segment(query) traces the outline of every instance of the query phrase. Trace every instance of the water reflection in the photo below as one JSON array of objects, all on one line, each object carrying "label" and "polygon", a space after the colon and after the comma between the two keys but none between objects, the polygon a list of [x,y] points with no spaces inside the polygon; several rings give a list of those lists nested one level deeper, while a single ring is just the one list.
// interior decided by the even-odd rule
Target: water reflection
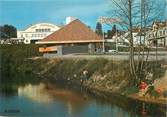
[{"label": "water reflection", "polygon": [[[11,116],[32,116],[37,117],[35,116],[52,117],[140,117],[137,114],[142,107],[142,104],[141,107],[138,104],[137,107],[135,103],[129,103],[127,100],[123,99],[119,99],[113,98],[111,97],[112,102],[107,102],[103,100],[99,100],[96,96],[94,97],[91,96],[86,93],[78,91],[63,87],[63,88],[55,84],[45,83],[40,83],[37,85],[29,84],[22,86],[18,86],[17,90],[14,91],[18,94],[16,95],[11,96],[5,95],[7,96],[1,96],[0,94],[0,115]],[[11,110],[13,109],[17,109],[19,113],[8,113],[4,110]],[[149,107],[153,109],[153,106]]]},{"label": "water reflection", "polygon": [[18,87],[18,96],[23,97],[25,97],[37,102],[42,103],[49,103],[53,101],[53,99],[49,94],[48,92],[43,89],[45,89],[45,85],[41,83],[38,85],[26,84],[28,85]]},{"label": "water reflection", "polygon": [[23,97],[29,98],[30,99],[38,103],[45,103],[49,104],[50,103],[54,103],[56,101],[62,102],[67,108],[68,115],[72,115],[71,116],[75,113],[77,113],[81,111],[89,101],[90,99],[89,100],[88,96],[79,94],[75,92],[73,92],[67,89],[64,89],[56,87],[56,85],[47,84],[39,83],[41,84],[37,85],[28,84],[23,87],[23,86],[18,87],[18,96]]}]

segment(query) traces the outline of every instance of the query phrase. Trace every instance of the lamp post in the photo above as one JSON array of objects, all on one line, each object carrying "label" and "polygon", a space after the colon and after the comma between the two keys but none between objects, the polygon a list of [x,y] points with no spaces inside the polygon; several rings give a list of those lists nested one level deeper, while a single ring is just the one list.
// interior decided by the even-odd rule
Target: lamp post
[{"label": "lamp post", "polygon": [[116,28],[116,52],[118,52],[118,33]]},{"label": "lamp post", "polygon": [[103,53],[105,53],[105,36],[104,31],[102,37],[103,35]]}]

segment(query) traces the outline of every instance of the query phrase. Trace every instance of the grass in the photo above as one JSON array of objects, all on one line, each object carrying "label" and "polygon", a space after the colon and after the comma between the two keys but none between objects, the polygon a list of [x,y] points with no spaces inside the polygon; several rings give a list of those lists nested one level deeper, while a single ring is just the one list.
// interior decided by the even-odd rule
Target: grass
[{"label": "grass", "polygon": [[[27,77],[30,77],[37,76],[45,78],[49,80],[63,80],[67,81],[67,79],[70,79],[70,81],[75,81],[79,82],[82,75],[83,70],[87,70],[89,79],[87,84],[96,87],[100,88],[98,89],[110,90],[125,91],[126,93],[130,93],[135,91],[135,87],[133,90],[132,81],[133,79],[130,74],[129,63],[128,61],[117,61],[100,58],[87,60],[81,59],[63,59],[61,58],[49,60],[47,59],[40,59],[34,60],[26,59],[36,56],[41,56],[41,55],[38,51],[38,45],[0,45],[1,53],[1,70],[2,76],[1,81],[6,82],[20,82],[20,83],[28,81]],[[153,78],[156,79],[164,75],[165,70],[160,67],[162,62],[163,63],[165,62],[163,61],[157,63],[159,64],[154,64],[156,63],[152,61],[148,63],[146,70],[153,73]],[[31,79],[32,81],[35,79]]]}]

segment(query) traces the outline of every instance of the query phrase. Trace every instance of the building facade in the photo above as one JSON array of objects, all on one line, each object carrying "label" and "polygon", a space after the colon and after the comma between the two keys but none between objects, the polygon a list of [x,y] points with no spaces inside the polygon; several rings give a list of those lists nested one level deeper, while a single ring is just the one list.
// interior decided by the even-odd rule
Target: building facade
[{"label": "building facade", "polygon": [[166,47],[167,47],[167,21],[165,22],[154,22],[152,26],[152,30],[148,32],[147,33],[146,38],[148,42],[148,45],[151,46]]},{"label": "building facade", "polygon": [[24,43],[27,44],[35,43],[35,42],[43,39],[54,32],[60,29],[60,27],[53,24],[47,23],[40,23],[33,25],[27,28],[26,30],[22,31],[17,31],[17,38],[24,40]]},{"label": "building facade", "polygon": [[71,22],[63,27],[59,30],[55,32],[43,39],[35,43],[37,44],[41,44],[41,48],[39,48],[39,51],[47,54],[48,56],[48,53],[61,55],[65,54],[78,53],[91,53],[95,52],[100,49],[101,49],[101,45],[103,41],[101,36],[98,35],[86,25],[79,20],[78,19],[71,21]]}]

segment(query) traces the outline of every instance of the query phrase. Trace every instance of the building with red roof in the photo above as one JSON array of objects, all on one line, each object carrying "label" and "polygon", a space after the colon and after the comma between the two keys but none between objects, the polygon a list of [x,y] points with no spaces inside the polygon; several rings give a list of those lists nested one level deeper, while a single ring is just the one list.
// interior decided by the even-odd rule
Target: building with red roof
[{"label": "building with red roof", "polygon": [[[58,46],[64,47],[71,51],[68,52],[71,53],[83,53],[94,52],[101,49],[102,41],[103,43],[102,37],[96,34],[96,33],[83,23],[79,20],[77,19],[73,21],[66,25],[60,29],[51,34],[45,38],[37,42],[37,44],[41,44],[46,46],[42,49],[39,50],[45,50],[45,52],[47,52],[47,47],[53,46],[57,46],[57,51],[59,51],[58,48],[59,48]],[[82,48],[81,51],[80,50],[79,52],[80,48]],[[85,48],[84,50],[83,52],[83,48]],[[45,47],[46,49],[44,49]],[[50,50],[49,48],[48,50]]]}]

